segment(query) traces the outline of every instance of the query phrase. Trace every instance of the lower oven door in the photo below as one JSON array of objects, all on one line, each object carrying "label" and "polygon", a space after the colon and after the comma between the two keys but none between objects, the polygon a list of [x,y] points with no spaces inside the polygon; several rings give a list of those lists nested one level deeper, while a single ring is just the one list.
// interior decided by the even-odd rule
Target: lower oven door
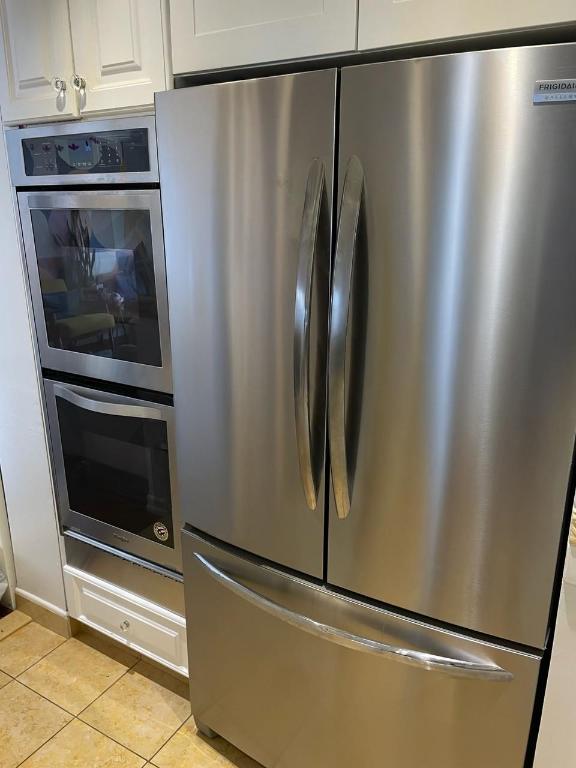
[{"label": "lower oven door", "polygon": [[72,529],[107,544],[177,571],[181,571],[179,531],[179,517],[172,500],[172,490],[175,486],[173,446],[173,407],[44,379],[44,384],[60,519],[63,529]]},{"label": "lower oven door", "polygon": [[269,768],[373,768],[383,765],[408,768],[523,768],[540,664],[539,655],[519,652],[441,629],[336,594],[320,586],[219,548],[184,530],[183,535],[184,579],[187,615],[193,619],[193,631],[188,632],[189,666],[192,712],[198,719]]}]

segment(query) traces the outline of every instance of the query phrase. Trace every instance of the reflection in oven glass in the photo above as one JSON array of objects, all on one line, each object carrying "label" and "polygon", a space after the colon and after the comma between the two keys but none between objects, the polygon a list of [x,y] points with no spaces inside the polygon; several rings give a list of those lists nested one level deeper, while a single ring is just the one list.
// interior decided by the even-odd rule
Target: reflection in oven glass
[{"label": "reflection in oven glass", "polygon": [[116,210],[34,209],[31,213],[48,342],[51,347],[104,357],[156,366],[162,365],[150,218],[147,210]]},{"label": "reflection in oven glass", "polygon": [[69,503],[72,510],[88,517],[169,547],[174,547],[167,433],[166,421],[105,414],[87,410],[58,397],[56,399]]}]

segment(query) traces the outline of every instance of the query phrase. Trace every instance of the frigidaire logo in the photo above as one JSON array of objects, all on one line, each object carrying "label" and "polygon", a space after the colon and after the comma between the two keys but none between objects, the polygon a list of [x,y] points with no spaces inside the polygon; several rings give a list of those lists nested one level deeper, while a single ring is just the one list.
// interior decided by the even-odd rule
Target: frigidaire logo
[{"label": "frigidaire logo", "polygon": [[570,101],[576,101],[576,78],[570,79],[544,80],[536,82],[533,94],[533,103],[554,103]]},{"label": "frigidaire logo", "polygon": [[573,81],[569,80],[562,81],[540,82],[537,88],[541,91],[552,90],[550,91],[565,90],[569,90],[576,89],[576,80]]}]

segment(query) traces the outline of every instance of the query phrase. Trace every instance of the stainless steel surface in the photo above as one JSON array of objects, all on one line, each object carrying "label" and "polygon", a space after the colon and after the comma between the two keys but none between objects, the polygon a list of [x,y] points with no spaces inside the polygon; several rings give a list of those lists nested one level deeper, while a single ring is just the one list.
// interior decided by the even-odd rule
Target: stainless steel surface
[{"label": "stainless steel surface", "polygon": [[324,516],[323,467],[319,476],[316,510],[311,513],[302,490],[294,410],[294,324],[300,233],[310,163],[317,158],[324,166],[326,182],[321,205],[316,254],[310,342],[311,423],[326,423],[321,404],[325,381],[322,359],[326,341],[329,264],[336,74],[333,70],[158,93],[156,104],[169,296],[172,313],[172,339],[180,486],[184,520],[215,537],[317,577],[322,575]]},{"label": "stainless steel surface", "polygon": [[[18,199],[23,237],[40,358],[43,367],[163,392],[172,392],[170,335],[160,195],[159,190],[107,190],[102,192],[96,191],[66,191],[18,192]],[[47,209],[89,209],[126,210],[139,209],[149,211],[154,265],[154,274],[162,366],[154,366],[51,347],[48,342],[44,313],[44,309],[35,242],[30,211],[36,208]]]},{"label": "stainless steel surface", "polygon": [[308,176],[300,237],[295,303],[294,336],[294,379],[295,421],[301,479],[307,503],[311,510],[316,510],[318,489],[324,458],[323,449],[323,438],[321,437],[322,450],[320,459],[313,463],[309,397],[309,388],[310,320],[314,263],[324,184],[324,169],[320,160],[316,157],[311,164]]},{"label": "stainless steel surface", "polygon": [[445,622],[541,648],[545,642],[573,448],[576,418],[576,218],[574,212],[576,104],[532,105],[534,82],[576,75],[576,45],[488,51],[346,69],[341,74],[340,179],[352,155],[359,158],[365,173],[363,216],[365,246],[357,250],[355,262],[367,276],[355,297],[366,310],[362,368],[352,372],[360,391],[350,516],[341,521],[331,498],[327,580],[344,588]]},{"label": "stainless steel surface", "polygon": [[456,677],[463,677],[501,682],[509,682],[514,678],[511,673],[494,664],[466,659],[448,657],[425,651],[419,651],[378,641],[329,625],[293,611],[268,598],[243,584],[237,579],[222,570],[201,554],[195,553],[195,557],[214,579],[238,596],[262,610],[298,629],[343,647],[393,659],[397,662]]},{"label": "stainless steel surface", "polygon": [[[194,617],[196,631],[188,633],[192,711],[194,716],[265,765],[304,768],[364,766],[372,768],[385,762],[398,768],[523,768],[540,660],[537,655],[517,652],[423,624],[333,593],[277,571],[237,557],[184,532],[183,538],[186,608],[188,616]],[[398,658],[358,651],[302,630],[230,590],[207,571],[197,554],[253,591],[293,612],[327,625],[383,644],[500,667],[514,675],[510,681],[499,685],[490,680],[453,677],[398,662]]]},{"label": "stainless steel surface", "polygon": [[[149,183],[158,182],[158,163],[156,147],[156,134],[154,116],[140,116],[136,117],[119,118],[77,122],[55,123],[23,129],[15,128],[6,128],[5,133],[11,178],[14,186],[48,186],[70,184],[82,184]],[[83,133],[96,133],[100,131],[129,129],[146,128],[148,132],[150,167],[150,171],[142,172],[87,174],[76,174],[72,177],[59,175],[36,177],[26,176],[21,144],[22,139]],[[63,86],[60,90],[66,90],[66,80],[59,78]]]},{"label": "stainless steel surface", "polygon": [[108,401],[102,401],[91,396],[90,398],[80,395],[65,385],[54,382],[53,387],[54,392],[57,396],[65,399],[77,406],[94,412],[130,418],[142,418],[158,420],[164,420],[164,413],[158,408],[154,406],[140,406],[121,404]]},{"label": "stainless steel surface", "polygon": [[[182,574],[131,554],[92,538],[72,529],[65,529],[63,533],[67,564],[87,570],[97,576],[111,580],[115,583],[140,594],[149,595],[148,591],[144,591],[145,584],[156,583],[153,577],[148,577],[148,573],[182,584],[183,580]],[[126,582],[126,574],[135,576]],[[177,610],[183,614],[184,610],[183,606]],[[137,566],[139,571],[132,567]],[[120,573],[125,575],[120,578]],[[143,574],[142,569],[147,572]]]},{"label": "stainless steel surface", "polygon": [[342,519],[346,518],[350,511],[350,497],[346,426],[346,352],[351,288],[364,184],[364,174],[361,163],[357,157],[353,155],[347,165],[341,201],[334,265],[334,274],[331,297],[329,357],[329,431],[333,494],[338,517]]},{"label": "stainless steel surface", "polygon": [[[179,530],[182,524],[176,491],[177,483],[177,469],[175,460],[174,409],[170,406],[155,404],[151,405],[146,401],[69,384],[63,384],[44,378],[44,388],[49,436],[60,524],[64,533],[84,535],[88,540],[94,539],[117,551],[120,545],[125,552],[180,572],[182,571]],[[172,514],[174,534],[174,548],[167,547],[125,530],[79,513],[71,509],[68,494],[56,399],[63,396],[83,409],[85,401],[90,411],[96,402],[100,411],[109,404],[113,406],[112,415],[135,416],[138,408],[140,418],[157,418],[157,412],[166,423],[172,497]]]}]

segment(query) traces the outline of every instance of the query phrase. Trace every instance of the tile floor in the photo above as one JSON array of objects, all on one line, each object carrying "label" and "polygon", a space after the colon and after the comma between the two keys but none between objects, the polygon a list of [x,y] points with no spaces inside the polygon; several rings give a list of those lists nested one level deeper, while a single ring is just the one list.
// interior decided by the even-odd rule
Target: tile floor
[{"label": "tile floor", "polygon": [[144,768],[259,768],[258,764],[220,738],[209,740],[200,736],[190,715],[187,682],[159,669],[135,654],[87,633],[67,640],[34,622],[22,613],[16,611],[0,619],[0,768]]}]

